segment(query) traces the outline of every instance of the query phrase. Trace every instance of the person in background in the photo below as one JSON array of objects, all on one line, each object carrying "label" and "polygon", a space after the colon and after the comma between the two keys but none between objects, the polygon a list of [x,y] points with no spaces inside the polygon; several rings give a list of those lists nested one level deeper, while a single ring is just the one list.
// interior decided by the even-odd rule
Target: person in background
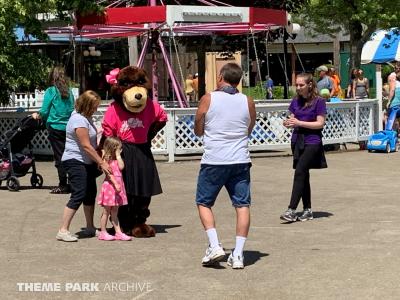
[{"label": "person in background", "polygon": [[274,85],[273,81],[269,75],[267,75],[266,78],[265,86],[266,94],[266,99],[273,99],[273,89]]},{"label": "person in background", "polygon": [[392,82],[390,83],[388,101],[387,108],[388,106],[388,114],[387,112],[388,117],[385,128],[385,130],[393,130],[393,126],[396,118],[400,116],[400,68],[395,70],[396,74],[396,79],[394,83]]},{"label": "person in background", "polygon": [[353,95],[354,95],[356,99],[364,99],[369,97],[369,81],[368,79],[364,77],[364,72],[360,68],[357,72],[357,76],[353,81]]},{"label": "person in background", "polygon": [[330,91],[327,89],[322,89],[320,92],[320,96],[326,100],[328,103],[330,100]]},{"label": "person in background", "polygon": [[[390,90],[394,91],[396,87],[396,75],[400,70],[400,62],[396,62],[393,72],[390,73],[387,78],[387,83],[383,85],[382,97],[383,115],[383,120],[384,124],[386,124],[388,117],[389,104],[390,104],[389,100]],[[395,127],[398,128],[398,122],[396,119],[394,122]],[[386,125],[383,126],[386,127]]]},{"label": "person in background", "polygon": [[194,100],[197,101],[198,101],[199,96],[198,94],[199,88],[198,77],[198,73],[196,73],[193,78],[192,85],[193,85],[194,95]]},{"label": "person in background", "polygon": [[388,76],[387,81],[389,85],[396,82],[396,76],[397,78],[396,74],[400,69],[400,62],[396,62],[396,64],[395,64],[393,72],[391,72]]},{"label": "person in background", "polygon": [[340,85],[341,81],[339,76],[337,73],[336,69],[333,67],[331,67],[328,74],[331,79],[333,83],[333,87],[331,92],[330,97],[339,97],[340,99],[341,93],[341,87]]},{"label": "person in background", "polygon": [[70,188],[68,181],[67,174],[61,163],[61,158],[65,149],[66,135],[66,126],[69,119],[74,108],[74,98],[71,90],[69,87],[69,80],[66,75],[64,68],[60,66],[56,66],[51,71],[49,77],[50,87],[46,89],[42,106],[39,112],[31,114],[33,118],[36,119],[42,118],[46,124],[48,135],[48,139],[51,145],[53,151],[56,169],[57,169],[59,182],[57,187],[53,188],[49,193],[56,194],[61,194],[70,193]]},{"label": "person in background", "polygon": [[69,176],[71,187],[71,196],[63,211],[62,224],[56,236],[57,240],[68,242],[76,242],[78,238],[69,231],[71,222],[76,212],[83,202],[86,223],[85,236],[96,236],[96,229],[93,222],[95,200],[97,191],[96,182],[96,177],[100,175],[98,167],[109,176],[111,173],[108,163],[103,160],[96,151],[97,145],[97,129],[93,121],[92,116],[96,112],[101,100],[100,96],[93,91],[89,90],[79,96],[75,104],[75,108],[67,124],[66,131],[66,143],[65,150],[62,157],[62,163]]},{"label": "person in background", "polygon": [[328,69],[325,65],[321,65],[316,69],[318,73],[319,77],[317,84],[318,93],[319,91],[320,93],[322,89],[328,89],[332,94],[333,84],[332,80],[327,74],[329,70]]},{"label": "person in background", "polygon": [[386,82],[382,87],[382,100],[383,126],[384,127],[386,126],[387,118],[387,113],[389,101],[389,96],[390,86],[388,82]]},{"label": "person in background", "polygon": [[240,269],[244,268],[243,250],[248,234],[250,223],[250,206],[251,202],[250,187],[250,173],[251,161],[248,146],[248,137],[251,133],[255,123],[256,117],[255,105],[253,99],[239,92],[236,88],[242,77],[243,73],[241,67],[234,63],[227,63],[222,67],[218,78],[216,91],[208,93],[201,98],[196,114],[194,131],[197,136],[203,136],[204,148],[197,184],[196,203],[201,221],[208,238],[209,246],[202,260],[202,265],[209,265],[222,260],[225,256],[225,252],[219,241],[215,225],[214,215],[212,209],[221,188],[225,186],[231,199],[232,204],[236,211],[237,220],[236,229],[236,242],[235,246],[226,263],[234,269]]},{"label": "person in background", "polygon": [[193,81],[193,76],[192,74],[188,74],[185,81],[185,92],[187,99],[187,101],[193,101],[194,94]]},{"label": "person in background", "polygon": [[347,91],[346,98],[352,99],[356,97],[355,96],[353,93],[353,83],[357,76],[358,70],[357,68],[353,68],[350,73],[350,76],[347,88]]},{"label": "person in background", "polygon": [[[293,129],[291,144],[293,155],[293,168],[295,169],[291,199],[288,208],[279,218],[289,222],[313,220],[313,216],[311,203],[310,169],[316,169],[327,168],[322,141],[322,130],[324,126],[327,112],[326,105],[326,101],[319,96],[317,91],[315,82],[311,74],[304,73],[298,75],[296,79],[296,91],[297,95],[293,98],[289,107],[290,117],[284,121],[283,126]],[[296,210],[301,198],[303,205],[303,212],[297,217]]]}]

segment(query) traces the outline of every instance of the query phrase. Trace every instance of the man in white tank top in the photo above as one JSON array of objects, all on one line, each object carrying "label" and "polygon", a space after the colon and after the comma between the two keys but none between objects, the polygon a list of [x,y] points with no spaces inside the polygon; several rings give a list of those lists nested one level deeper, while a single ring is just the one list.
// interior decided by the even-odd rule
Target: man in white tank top
[{"label": "man in white tank top", "polygon": [[209,265],[219,261],[225,257],[225,253],[218,239],[212,208],[221,189],[224,185],[230,196],[232,203],[236,210],[237,215],[236,236],[236,245],[229,257],[227,262],[232,268],[239,269],[244,268],[243,250],[250,226],[250,212],[249,208],[251,203],[250,190],[250,172],[251,162],[248,147],[248,138],[254,126],[256,118],[255,105],[253,99],[239,92],[236,88],[240,81],[243,73],[240,67],[234,63],[229,63],[222,67],[217,84],[217,90],[202,96],[196,113],[194,130],[196,135],[203,136],[204,151],[199,172],[196,195],[196,202],[199,212],[200,218],[209,239],[209,246],[202,260],[202,265]]}]

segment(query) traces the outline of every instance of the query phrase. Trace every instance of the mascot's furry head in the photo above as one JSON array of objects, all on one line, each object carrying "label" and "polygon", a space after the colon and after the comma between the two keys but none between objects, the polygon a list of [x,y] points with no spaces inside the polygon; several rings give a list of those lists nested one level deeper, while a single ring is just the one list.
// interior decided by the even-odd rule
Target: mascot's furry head
[{"label": "mascot's furry head", "polygon": [[130,112],[137,113],[141,112],[145,108],[148,95],[148,90],[151,89],[151,83],[144,69],[138,68],[133,66],[129,66],[122,69],[115,69],[111,71],[109,75],[106,75],[107,82],[113,85],[111,89],[111,94],[115,101],[121,104],[124,108]]}]

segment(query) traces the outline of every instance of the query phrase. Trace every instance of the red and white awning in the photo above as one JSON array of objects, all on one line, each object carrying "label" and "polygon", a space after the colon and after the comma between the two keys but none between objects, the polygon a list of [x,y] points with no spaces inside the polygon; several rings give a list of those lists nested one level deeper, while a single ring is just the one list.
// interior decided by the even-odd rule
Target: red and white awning
[{"label": "red and white awning", "polygon": [[[286,11],[280,10],[262,8],[244,7],[193,6],[177,5],[168,5],[164,6],[151,6],[116,8],[108,8],[103,15],[77,16],[77,26],[74,33],[83,37],[90,38],[107,38],[136,36],[148,31],[151,28],[160,30],[161,32],[172,30],[174,33],[184,35],[207,35],[211,34],[222,35],[243,34],[251,31],[256,32],[268,30],[272,27],[282,27],[287,26],[288,20]],[[60,31],[60,28],[49,28],[48,33],[50,34],[55,31]]]}]

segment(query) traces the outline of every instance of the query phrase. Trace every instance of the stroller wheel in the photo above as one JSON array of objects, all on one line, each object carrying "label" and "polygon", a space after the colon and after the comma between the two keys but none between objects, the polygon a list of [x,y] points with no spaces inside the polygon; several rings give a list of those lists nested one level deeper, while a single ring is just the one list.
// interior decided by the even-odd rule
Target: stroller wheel
[{"label": "stroller wheel", "polygon": [[43,177],[39,174],[34,174],[36,175],[32,175],[30,179],[31,185],[33,187],[42,187],[43,183]]},{"label": "stroller wheel", "polygon": [[7,179],[7,188],[11,191],[18,191],[20,187],[20,185],[19,181],[16,177],[12,176]]}]

